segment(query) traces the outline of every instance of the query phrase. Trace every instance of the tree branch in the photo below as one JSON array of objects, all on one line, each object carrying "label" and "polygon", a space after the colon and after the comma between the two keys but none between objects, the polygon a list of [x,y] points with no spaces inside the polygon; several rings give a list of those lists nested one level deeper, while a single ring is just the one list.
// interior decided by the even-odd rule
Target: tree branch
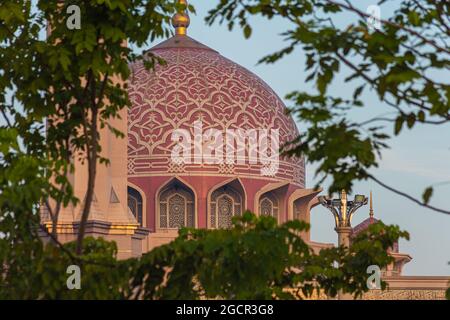
[{"label": "tree branch", "polygon": [[[86,224],[88,219],[93,198],[96,171],[97,151],[97,115],[94,98],[91,102],[92,110],[91,108],[92,114],[91,125],[89,122],[84,112],[82,112],[83,126],[86,142],[86,150],[88,165],[88,178],[86,194],[84,200],[83,209],[80,221],[80,226],[78,232],[76,253],[81,256],[82,252],[82,246],[85,233]],[[93,77],[92,71],[90,70],[86,87],[87,89],[89,84],[94,92],[90,95],[95,97],[95,84]],[[91,136],[89,139],[89,133],[87,129],[89,125],[91,128],[90,132]],[[89,94],[87,90],[85,94]]]},{"label": "tree branch", "polygon": [[429,205],[421,201],[420,201],[412,196],[387,185],[372,175],[369,174],[368,177],[369,178],[378,184],[386,189],[395,193],[414,202],[415,203],[431,210],[450,215],[450,211],[449,211]]},{"label": "tree branch", "polygon": [[[450,50],[439,46],[432,40],[426,38],[421,34],[411,29],[384,19],[378,18],[377,20],[384,24],[403,30],[419,38],[424,42],[434,47],[436,50],[450,54]],[[361,17],[366,19],[371,17],[370,15],[356,8],[349,3],[345,4],[331,0],[324,0],[327,2],[356,13]]]}]

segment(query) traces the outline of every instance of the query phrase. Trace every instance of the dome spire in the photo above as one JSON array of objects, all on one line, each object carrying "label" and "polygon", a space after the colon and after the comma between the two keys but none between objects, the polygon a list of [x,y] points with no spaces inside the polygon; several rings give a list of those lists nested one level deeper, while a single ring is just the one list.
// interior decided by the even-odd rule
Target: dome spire
[{"label": "dome spire", "polygon": [[[187,31],[187,29],[190,23],[190,19],[186,9],[182,12],[177,12],[172,18],[172,24],[175,29],[176,36],[177,35],[186,35]],[[177,3],[183,5],[187,6],[188,5],[186,0],[177,0]]]},{"label": "dome spire", "polygon": [[370,209],[369,214],[371,221],[374,217],[373,203],[372,192],[373,191],[370,191]]}]

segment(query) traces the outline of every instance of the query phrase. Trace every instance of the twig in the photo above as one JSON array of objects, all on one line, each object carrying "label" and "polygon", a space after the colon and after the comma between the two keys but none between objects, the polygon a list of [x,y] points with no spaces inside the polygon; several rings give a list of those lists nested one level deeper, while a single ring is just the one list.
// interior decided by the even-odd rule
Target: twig
[{"label": "twig", "polygon": [[[439,46],[432,40],[426,38],[419,33],[411,29],[401,25],[394,23],[390,21],[379,18],[376,19],[384,24],[389,25],[398,29],[401,29],[408,32],[413,35],[419,38],[424,42],[429,44],[435,48],[436,50],[450,54],[450,50],[443,48]],[[354,12],[363,18],[371,18],[370,14],[365,13],[348,3],[347,5],[342,3],[331,0],[324,0],[329,3],[336,5],[340,7]]]},{"label": "twig", "polygon": [[432,206],[420,201],[412,196],[403,192],[392,187],[387,185],[378,179],[373,176],[369,174],[368,177],[369,178],[381,186],[401,196],[410,200],[419,205],[438,212],[450,215],[450,211],[449,211]]}]

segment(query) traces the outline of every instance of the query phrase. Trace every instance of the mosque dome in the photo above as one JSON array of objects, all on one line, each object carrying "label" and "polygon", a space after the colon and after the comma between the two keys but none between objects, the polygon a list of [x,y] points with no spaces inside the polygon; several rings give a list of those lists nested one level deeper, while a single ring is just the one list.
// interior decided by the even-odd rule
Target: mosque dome
[{"label": "mosque dome", "polygon": [[[258,213],[275,215],[279,221],[287,221],[290,212],[291,218],[295,216],[298,208],[307,206],[305,199],[295,207],[296,200],[310,193],[297,191],[304,190],[305,174],[303,159],[279,157],[276,167],[259,160],[251,162],[249,158],[255,147],[261,148],[261,138],[265,132],[269,147],[273,145],[273,139],[278,137],[278,147],[298,136],[296,124],[286,112],[286,107],[274,91],[255,74],[187,35],[190,19],[186,13],[179,13],[171,20],[177,32],[174,36],[150,49],[146,54],[146,58],[155,57],[161,58],[165,63],[156,65],[154,70],[147,70],[142,60],[129,65],[132,73],[128,86],[129,95],[132,105],[128,113],[128,174],[130,207],[138,208],[138,203],[145,203],[142,223],[154,232],[185,226],[216,228],[229,225],[231,217],[248,209]],[[223,140],[223,161],[205,161],[205,156],[196,159],[196,147],[217,142],[203,136],[197,146],[196,129],[205,134],[211,129],[220,132]],[[173,151],[181,140],[172,136],[175,130],[184,130],[189,137],[181,139],[190,143],[189,161],[173,161]],[[230,144],[226,139],[229,132],[235,133],[247,143],[248,150],[242,151],[237,144],[231,143],[235,149],[226,149]],[[235,161],[227,161],[228,150],[236,151]],[[245,159],[238,161],[243,154]],[[213,153],[217,156],[217,147]]]},{"label": "mosque dome", "polygon": [[[147,70],[142,62],[132,64],[132,79],[129,90],[132,106],[129,116],[129,145],[128,154],[130,162],[130,174],[146,172],[159,173],[178,173],[187,172],[198,175],[205,174],[226,173],[233,175],[261,176],[262,163],[251,164],[247,161],[241,165],[215,164],[203,164],[200,169],[198,163],[179,165],[170,161],[171,151],[177,142],[171,140],[174,129],[188,129],[194,137],[194,121],[201,121],[203,131],[213,128],[225,133],[226,130],[235,129],[252,130],[279,129],[279,146],[298,136],[296,125],[290,116],[286,115],[285,105],[275,93],[266,83],[253,73],[224,57],[215,51],[185,35],[177,35],[151,49],[148,53],[163,59],[166,64],[156,66],[155,71]],[[277,179],[292,182],[300,186],[304,186],[304,167],[302,161],[295,159],[280,158],[279,166],[273,176]]]}]

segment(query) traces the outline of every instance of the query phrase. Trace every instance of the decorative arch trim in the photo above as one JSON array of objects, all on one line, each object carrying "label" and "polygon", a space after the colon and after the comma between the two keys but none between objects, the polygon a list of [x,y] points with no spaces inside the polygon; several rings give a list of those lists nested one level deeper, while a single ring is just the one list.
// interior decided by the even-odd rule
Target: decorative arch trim
[{"label": "decorative arch trim", "polygon": [[220,188],[232,183],[236,181],[242,190],[242,195],[243,197],[241,207],[242,205],[242,212],[244,212],[247,208],[247,195],[245,187],[240,178],[232,178],[223,181],[213,186],[210,190],[207,195],[207,217],[206,215],[207,223],[207,227],[208,229],[212,228],[211,223],[211,214],[212,216],[211,207],[211,199],[213,192],[219,189]]},{"label": "decorative arch trim", "polygon": [[275,183],[271,183],[267,184],[255,193],[254,202],[255,213],[258,217],[260,214],[259,210],[260,212],[259,204],[262,196],[266,193],[277,190],[278,189],[289,185],[291,183],[287,182],[279,182]]},{"label": "decorative arch trim", "polygon": [[172,183],[176,181],[183,185],[193,193],[194,197],[194,227],[197,228],[198,226],[198,198],[196,190],[187,182],[179,176],[174,176],[167,180],[166,182],[159,186],[155,193],[155,227],[157,231],[162,229],[166,230],[171,228],[160,228],[160,205],[159,200],[161,192],[168,186]]},{"label": "decorative arch trim", "polygon": [[279,221],[279,212],[280,208],[279,199],[273,193],[269,191],[269,193],[267,193],[261,197],[261,199],[259,203],[259,215],[262,216],[264,211],[263,212],[263,207],[266,207],[267,211],[267,215],[272,217]]},{"label": "decorative arch trim", "polygon": [[[147,227],[147,199],[146,194],[143,189],[140,188],[140,187],[133,183],[129,181],[127,181],[127,187],[130,187],[134,189],[141,195],[142,201],[142,225],[143,227]],[[127,198],[128,196],[128,190],[127,192]],[[128,203],[127,205],[127,210],[128,208]]]},{"label": "decorative arch trim", "polygon": [[308,209],[310,209],[318,204],[317,194],[318,194],[324,190],[320,188],[318,189],[300,189],[295,191],[289,196],[288,201],[288,220],[293,220],[294,218],[294,202],[301,198],[308,197],[308,196],[314,198],[310,201]]}]

